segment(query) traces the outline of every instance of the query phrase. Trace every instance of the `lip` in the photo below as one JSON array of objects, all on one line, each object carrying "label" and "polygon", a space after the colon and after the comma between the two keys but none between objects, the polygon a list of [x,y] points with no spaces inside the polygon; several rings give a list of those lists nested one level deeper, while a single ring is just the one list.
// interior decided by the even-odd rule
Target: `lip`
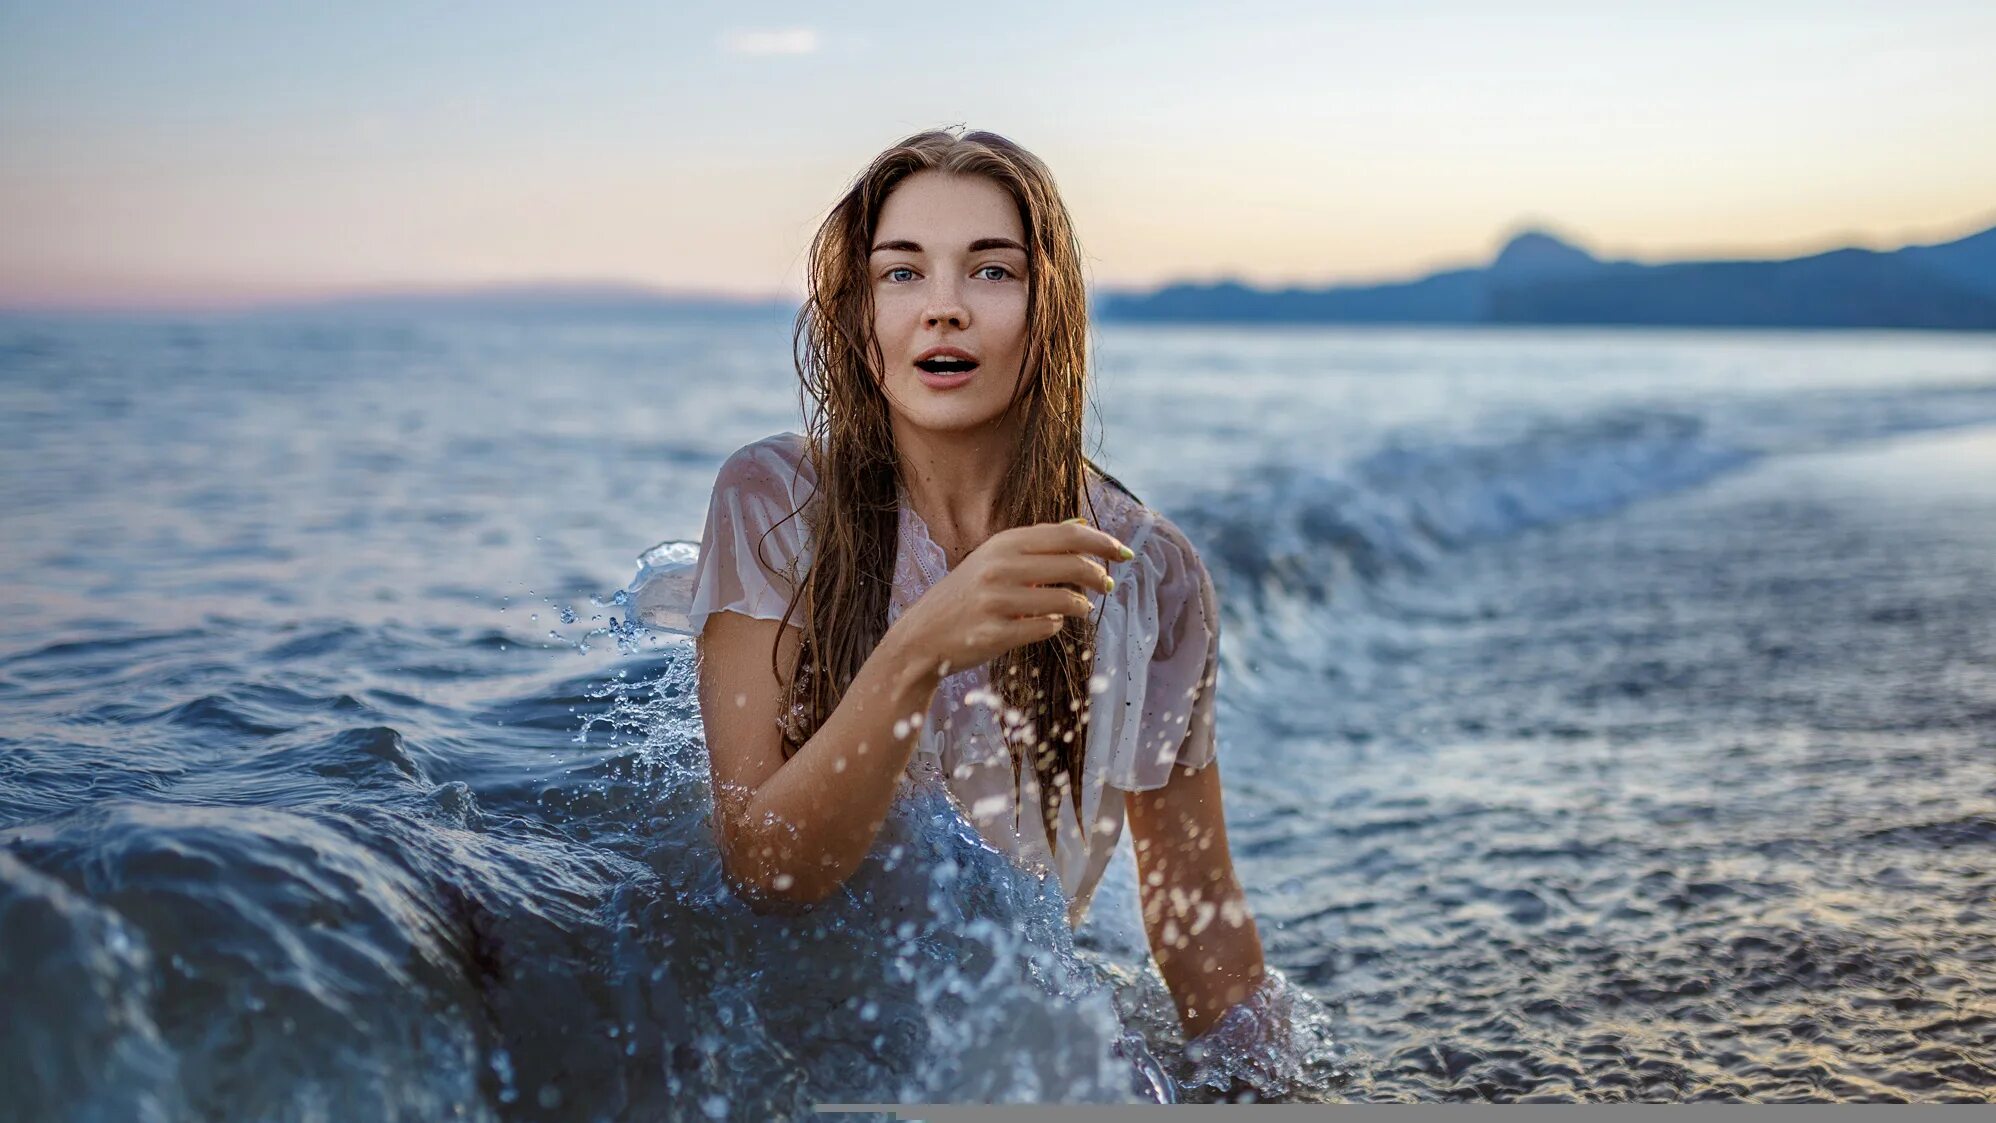
[{"label": "lip", "polygon": [[[934,390],[946,390],[959,387],[969,382],[977,374],[978,366],[965,371],[948,373],[933,373],[916,366],[916,372],[923,385]],[[913,362],[917,363],[938,358],[960,359],[981,365],[981,361],[976,356],[961,348],[946,345],[933,347],[921,353]]]},{"label": "lip", "polygon": [[974,354],[957,347],[944,345],[931,348],[919,354],[913,361],[917,363],[937,358],[953,358],[966,360],[975,363],[982,362]]},{"label": "lip", "polygon": [[933,390],[947,390],[962,386],[972,380],[978,371],[974,368],[966,371],[950,373],[933,373],[917,367],[916,372],[923,385]]}]

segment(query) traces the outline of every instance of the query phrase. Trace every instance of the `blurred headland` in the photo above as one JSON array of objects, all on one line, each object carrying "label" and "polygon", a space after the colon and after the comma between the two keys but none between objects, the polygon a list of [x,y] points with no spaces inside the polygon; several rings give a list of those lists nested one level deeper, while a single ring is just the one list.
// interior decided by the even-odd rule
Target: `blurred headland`
[{"label": "blurred headland", "polygon": [[1392,283],[1262,289],[1234,281],[1170,284],[1154,290],[1104,293],[1096,309],[1102,320],[1190,323],[1403,323],[1996,330],[1996,225],[1954,241],[1885,251],[1848,247],[1787,260],[1715,260],[1656,263],[1600,259],[1568,238],[1539,227],[1515,233],[1487,265],[1451,269]]}]

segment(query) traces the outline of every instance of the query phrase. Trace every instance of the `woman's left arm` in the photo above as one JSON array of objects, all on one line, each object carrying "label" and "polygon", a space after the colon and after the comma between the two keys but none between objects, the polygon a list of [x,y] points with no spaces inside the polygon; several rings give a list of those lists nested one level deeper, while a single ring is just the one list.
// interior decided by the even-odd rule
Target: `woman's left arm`
[{"label": "woman's left arm", "polygon": [[1172,994],[1188,1041],[1209,1029],[1226,1011],[1252,994],[1264,976],[1263,947],[1232,865],[1225,831],[1218,760],[1195,769],[1173,766],[1168,782],[1156,789],[1125,793],[1127,817],[1135,853],[1142,911],[1149,943],[1160,972]]}]

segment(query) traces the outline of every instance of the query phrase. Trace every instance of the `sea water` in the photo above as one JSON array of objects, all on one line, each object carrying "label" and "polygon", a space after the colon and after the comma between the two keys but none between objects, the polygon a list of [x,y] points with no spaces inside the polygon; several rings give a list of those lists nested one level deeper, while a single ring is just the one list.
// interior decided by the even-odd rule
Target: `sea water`
[{"label": "sea water", "polygon": [[[756,914],[720,878],[688,644],[626,630],[613,596],[654,542],[697,537],[714,469],[739,444],[800,425],[787,322],[555,318],[527,321],[394,314],[0,321],[0,698],[1,1081],[27,1119],[777,1118],[822,1102],[1126,1102],[1206,1098],[1144,944],[1126,845],[1078,935],[1063,925],[1057,887],[1008,863],[930,794],[903,800],[849,891],[810,911]],[[1233,1084],[1286,1099],[1989,1099],[1996,1051],[1996,485],[1996,339],[1945,334],[1105,327],[1096,336],[1092,455],[1199,544],[1224,604],[1220,747],[1233,854],[1271,964],[1294,989],[1262,1055],[1233,1057]]]}]

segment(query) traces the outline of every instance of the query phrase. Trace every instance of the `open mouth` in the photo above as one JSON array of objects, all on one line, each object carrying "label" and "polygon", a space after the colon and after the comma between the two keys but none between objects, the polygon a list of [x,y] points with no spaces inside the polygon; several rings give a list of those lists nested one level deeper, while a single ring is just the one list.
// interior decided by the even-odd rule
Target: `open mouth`
[{"label": "open mouth", "polygon": [[966,373],[975,369],[979,365],[971,360],[948,358],[939,358],[920,361],[914,365],[928,373],[945,375]]}]

